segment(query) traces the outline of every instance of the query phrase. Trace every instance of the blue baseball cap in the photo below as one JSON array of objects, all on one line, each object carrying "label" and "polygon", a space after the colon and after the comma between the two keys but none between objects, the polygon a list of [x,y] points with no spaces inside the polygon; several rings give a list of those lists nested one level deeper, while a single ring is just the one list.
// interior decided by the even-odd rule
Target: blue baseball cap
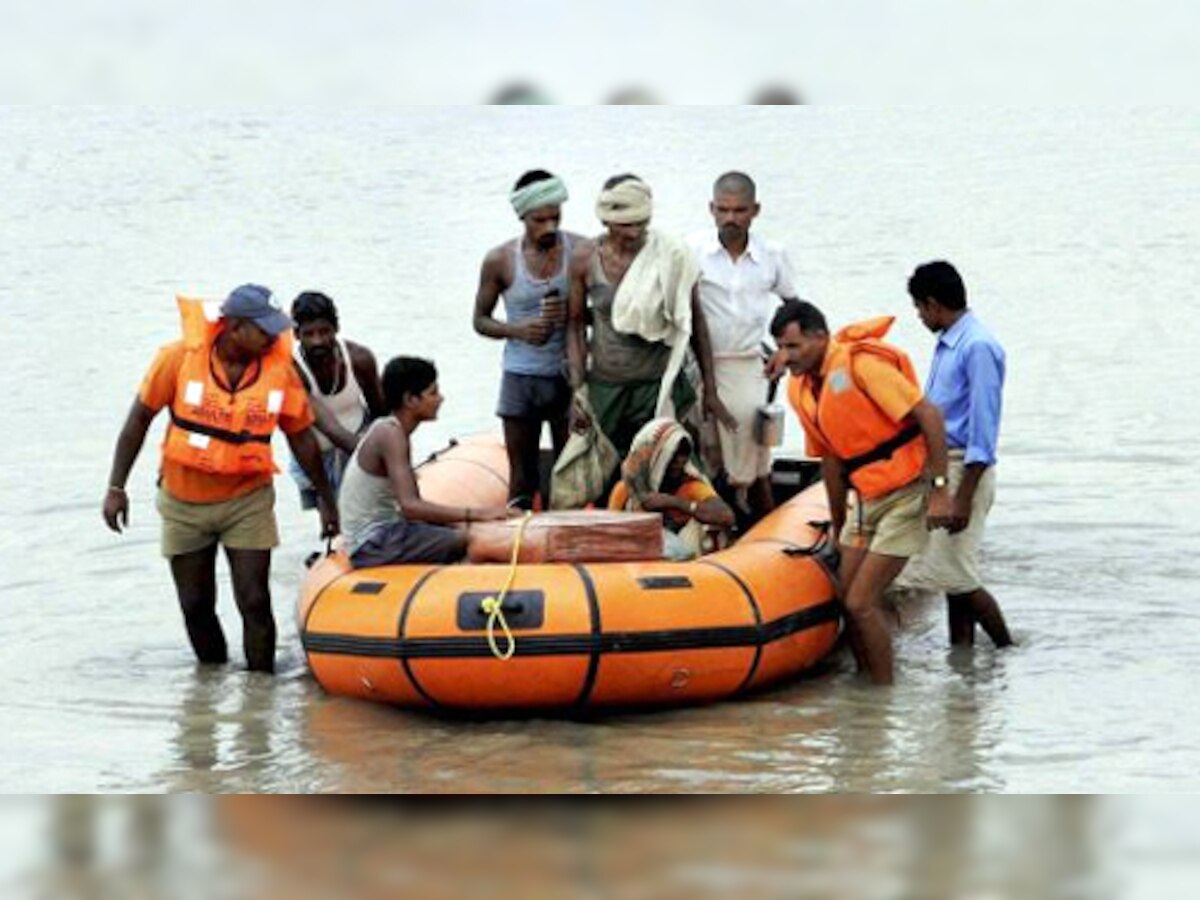
[{"label": "blue baseball cap", "polygon": [[269,335],[274,337],[292,328],[292,320],[282,309],[268,288],[254,284],[244,284],[233,290],[221,305],[220,311],[222,316],[228,318],[242,318],[250,321]]}]

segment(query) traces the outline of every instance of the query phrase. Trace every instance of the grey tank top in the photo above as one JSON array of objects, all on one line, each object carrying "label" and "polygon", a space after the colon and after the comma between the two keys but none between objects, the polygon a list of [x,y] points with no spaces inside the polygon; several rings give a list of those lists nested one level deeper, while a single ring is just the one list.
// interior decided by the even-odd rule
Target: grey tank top
[{"label": "grey tank top", "polygon": [[[568,295],[568,269],[571,253],[571,240],[565,233],[561,233],[561,265],[558,272],[548,280],[535,279],[527,269],[522,251],[523,237],[514,243],[514,281],[503,293],[507,322],[512,325],[541,315],[541,300],[551,289],[557,289],[565,305]],[[555,330],[545,345],[537,346],[515,339],[506,340],[503,356],[503,370],[514,374],[543,376],[558,376],[562,374],[562,366],[565,354],[565,324]]]},{"label": "grey tank top", "polygon": [[613,383],[627,383],[641,381],[660,381],[665,373],[670,355],[670,346],[660,342],[649,342],[639,336],[616,331],[612,324],[612,309],[616,291],[604,272],[598,252],[592,254],[587,277],[587,294],[592,313],[592,330],[589,345],[590,377],[598,381]]},{"label": "grey tank top", "polygon": [[[375,526],[401,521],[402,515],[393,493],[389,479],[367,473],[359,463],[357,448],[345,468],[338,498],[341,529],[347,543],[346,552],[352,556],[364,543]],[[376,421],[366,433],[380,427],[400,427],[392,417]],[[367,440],[365,435],[358,448]]]}]

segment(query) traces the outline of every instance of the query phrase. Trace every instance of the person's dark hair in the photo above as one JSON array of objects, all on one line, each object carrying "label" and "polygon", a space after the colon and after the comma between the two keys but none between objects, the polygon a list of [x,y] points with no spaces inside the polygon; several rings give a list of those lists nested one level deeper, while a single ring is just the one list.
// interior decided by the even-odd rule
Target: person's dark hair
[{"label": "person's dark hair", "polygon": [[430,387],[437,379],[437,372],[433,363],[424,359],[413,357],[399,356],[390,360],[385,367],[382,377],[382,387],[387,408],[394,411],[403,407],[404,398],[409,395],[418,396]]},{"label": "person's dark hair", "polygon": [[552,102],[541,89],[528,82],[511,82],[503,85],[487,100],[488,105],[537,105],[548,104]]},{"label": "person's dark hair", "polygon": [[630,173],[623,173],[611,177],[604,182],[603,186],[603,190],[609,190],[624,182],[631,181],[643,181],[637,175]]},{"label": "person's dark hair", "polygon": [[514,191],[522,189],[528,185],[553,178],[553,174],[544,170],[536,169],[525,172],[515,183],[513,189]]},{"label": "person's dark hair", "polygon": [[744,173],[737,171],[729,171],[718,177],[714,183],[713,188],[714,197],[720,193],[736,194],[746,197],[751,203],[756,202],[756,185],[752,178]]},{"label": "person's dark hair", "polygon": [[796,323],[803,334],[828,333],[828,325],[822,312],[812,304],[806,301],[794,299],[789,299],[784,301],[775,314],[771,322],[770,329],[772,336],[778,338],[790,323]]},{"label": "person's dark hair", "polygon": [[291,307],[291,318],[297,328],[307,323],[319,320],[329,321],[335,331],[339,329],[338,313],[333,300],[324,293],[312,291],[300,293],[294,300]]},{"label": "person's dark hair", "polygon": [[914,300],[921,301],[932,298],[941,306],[950,311],[966,309],[967,297],[965,286],[957,270],[948,262],[938,260],[918,266],[908,281],[908,291]]},{"label": "person's dark hair", "polygon": [[805,101],[802,95],[796,90],[785,85],[773,84],[759,89],[750,100],[750,105],[803,105]]}]

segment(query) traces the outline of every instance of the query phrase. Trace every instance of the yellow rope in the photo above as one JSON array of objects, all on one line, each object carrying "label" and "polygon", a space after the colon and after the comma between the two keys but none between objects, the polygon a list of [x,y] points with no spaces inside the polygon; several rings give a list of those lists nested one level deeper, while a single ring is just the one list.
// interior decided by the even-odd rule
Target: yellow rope
[{"label": "yellow rope", "polygon": [[[484,598],[481,604],[482,611],[488,615],[487,624],[487,638],[489,646],[495,657],[503,661],[510,659],[515,653],[516,647],[515,638],[508,625],[502,609],[503,603],[515,580],[518,564],[519,554],[525,529],[532,517],[532,513],[526,512],[518,527],[514,542],[508,575],[501,591],[497,596]],[[508,642],[507,652],[501,653],[495,639],[494,628],[498,620]]]}]

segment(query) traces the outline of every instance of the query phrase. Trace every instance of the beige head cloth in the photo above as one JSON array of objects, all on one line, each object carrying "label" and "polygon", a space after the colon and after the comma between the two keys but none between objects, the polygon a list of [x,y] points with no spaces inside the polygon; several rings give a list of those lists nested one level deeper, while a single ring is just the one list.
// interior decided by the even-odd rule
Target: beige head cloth
[{"label": "beige head cloth", "polygon": [[651,218],[652,208],[652,193],[649,186],[638,180],[626,180],[609,189],[603,190],[597,200],[596,211],[598,218],[606,224],[627,224],[645,222]]}]

